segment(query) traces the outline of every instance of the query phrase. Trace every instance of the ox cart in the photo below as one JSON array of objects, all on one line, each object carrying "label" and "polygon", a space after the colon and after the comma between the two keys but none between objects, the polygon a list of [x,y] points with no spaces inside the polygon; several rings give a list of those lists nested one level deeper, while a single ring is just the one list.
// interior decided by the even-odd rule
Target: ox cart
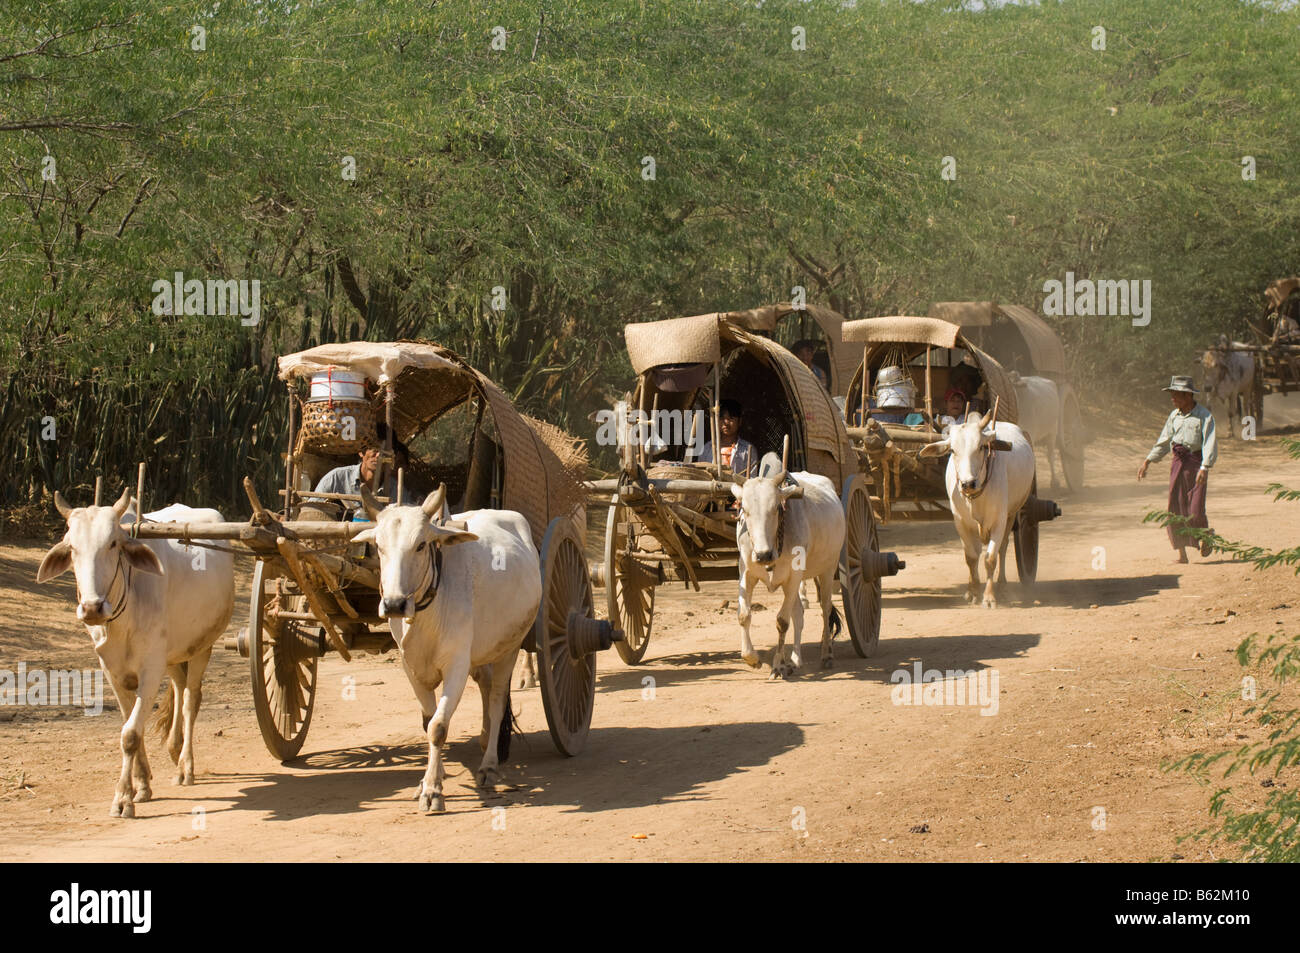
[{"label": "ox cart", "polygon": [[[282,762],[296,757],[304,744],[316,700],[318,659],[331,650],[348,660],[358,651],[376,655],[396,648],[386,620],[379,615],[379,557],[350,539],[371,526],[363,511],[344,522],[361,495],[313,490],[324,473],[356,461],[358,450],[380,449],[374,488],[390,486],[397,446],[412,459],[397,475],[398,496],[445,486],[452,513],[485,508],[515,509],[526,518],[541,557],[543,594],[538,616],[523,649],[538,654],[538,678],[551,737],[562,754],[573,756],[583,748],[590,726],[595,686],[595,654],[620,637],[608,622],[596,619],[584,545],[585,513],[579,477],[585,476],[586,456],[573,439],[558,429],[519,414],[499,387],[449,350],[433,344],[356,342],[324,345],[279,358],[279,376],[286,383],[290,405],[285,477],[278,509],[264,506],[250,479],[243,481],[253,512],[249,521],[212,524],[140,523],[134,530],[140,538],[215,539],[237,544],[254,557],[248,626],[226,644],[250,660],[253,702],[267,750]],[[380,504],[391,500],[377,491]]]},{"label": "ox cart", "polygon": [[1068,487],[1075,493],[1083,489],[1085,474],[1085,447],[1087,436],[1079,399],[1067,370],[1063,345],[1057,334],[1046,321],[1030,308],[987,301],[941,302],[931,306],[928,315],[958,325],[965,337],[992,357],[1006,370],[1025,376],[1043,377],[1053,382],[1057,390],[1059,424],[1057,437],[1062,467]]},{"label": "ox cart", "polygon": [[[957,324],[932,317],[894,316],[848,321],[843,327],[844,341],[862,344],[862,358],[849,385],[845,408],[846,429],[872,478],[872,507],[879,522],[900,521],[948,520],[952,518],[945,481],[946,457],[926,458],[919,453],[924,446],[942,439],[938,401],[961,365],[972,369],[981,381],[980,394],[989,405],[996,405],[998,421],[1018,422],[1017,394],[1011,378],[999,362],[972,342]],[[1061,515],[1054,501],[1038,498],[1035,478],[1031,495],[1015,519],[1013,534],[1016,563],[1021,583],[1032,584],[1036,578],[1040,524]],[[877,401],[872,395],[880,390],[874,386],[885,376],[900,378],[890,385],[894,393],[915,395],[910,406],[896,406],[893,401]],[[884,402],[893,406],[872,406]]]},{"label": "ox cart", "polygon": [[1275,280],[1265,290],[1265,317],[1263,321],[1247,320],[1254,343],[1229,341],[1224,336],[1209,350],[1242,352],[1250,355],[1254,363],[1254,377],[1245,412],[1254,417],[1257,431],[1263,427],[1264,397],[1268,394],[1289,394],[1300,390],[1300,276]]},{"label": "ox cart", "polygon": [[881,580],[905,567],[894,553],[880,553],[867,478],[861,472],[836,402],[805,364],[780,345],[729,320],[730,314],[716,313],[626,326],[627,350],[638,382],[617,413],[622,465],[617,476],[588,483],[590,504],[608,505],[603,560],[592,573],[605,588],[608,617],[626,636],[616,647],[626,663],[635,665],[644,658],[652,629],[657,587],[671,580],[698,589],[701,580],[738,580],[737,513],[728,506],[734,472],[719,462],[691,462],[686,448],[702,446],[705,435],[719,447],[719,400],[732,397],[744,406],[741,434],[760,453],[782,453],[782,467],[825,475],[840,489],[847,526],[838,572],[845,618],[854,650],[867,658],[878,644],[881,616]]}]

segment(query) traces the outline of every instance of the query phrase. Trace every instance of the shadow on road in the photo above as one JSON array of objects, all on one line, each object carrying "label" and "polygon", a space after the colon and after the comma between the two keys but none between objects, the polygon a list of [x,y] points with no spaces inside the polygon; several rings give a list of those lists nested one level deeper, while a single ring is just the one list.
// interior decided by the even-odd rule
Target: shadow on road
[{"label": "shadow on road", "polygon": [[[1062,580],[1041,580],[1029,589],[1014,581],[1014,566],[1009,579],[999,597],[1000,604],[1007,607],[1040,605],[1086,609],[1094,605],[1123,605],[1154,595],[1162,590],[1180,588],[1180,575],[1174,573],[1127,577],[1104,577]],[[924,589],[887,589],[883,605],[885,616],[893,609],[925,609],[961,607],[965,604],[966,584],[947,587],[928,587]],[[971,612],[984,611],[978,607],[970,607]]]},{"label": "shadow on road", "polygon": [[[523,804],[563,806],[583,813],[687,800],[713,799],[701,789],[739,771],[764,765],[804,741],[803,728],[789,722],[748,722],[737,724],[594,728],[585,751],[572,760],[557,754],[545,730],[517,735],[502,773],[505,783],[495,792],[478,791],[473,782],[482,754],[476,738],[468,735],[448,745],[444,753],[444,791],[450,812]],[[391,812],[393,802],[413,800],[427,763],[427,746],[422,742],[404,742],[390,746],[374,745],[314,752],[291,765],[291,773],[250,773],[202,775],[196,788],[174,790],[157,800],[176,802],[177,810],[165,814],[189,815],[197,804],[212,816],[230,810],[265,813],[264,821],[292,821],[306,816],[348,814],[367,806]],[[205,785],[243,783],[241,791],[228,801],[204,795]]]}]

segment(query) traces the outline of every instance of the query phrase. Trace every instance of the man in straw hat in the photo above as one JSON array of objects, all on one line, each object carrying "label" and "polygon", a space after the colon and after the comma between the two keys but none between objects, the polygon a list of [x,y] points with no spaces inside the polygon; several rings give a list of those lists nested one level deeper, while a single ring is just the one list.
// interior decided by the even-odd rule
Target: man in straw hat
[{"label": "man in straw hat", "polygon": [[[1209,409],[1197,403],[1191,376],[1175,375],[1164,390],[1170,393],[1174,409],[1168,417],[1158,440],[1139,468],[1138,479],[1143,479],[1151,462],[1161,460],[1172,448],[1174,455],[1171,467],[1168,510],[1175,515],[1188,517],[1188,527],[1208,528],[1205,505],[1208,472],[1217,460],[1217,443],[1214,418]],[[1196,539],[1171,525],[1166,529],[1172,546],[1179,551],[1178,563],[1187,563],[1186,547],[1198,545]],[[1201,556],[1209,556],[1210,549],[1208,541],[1200,541]]]}]

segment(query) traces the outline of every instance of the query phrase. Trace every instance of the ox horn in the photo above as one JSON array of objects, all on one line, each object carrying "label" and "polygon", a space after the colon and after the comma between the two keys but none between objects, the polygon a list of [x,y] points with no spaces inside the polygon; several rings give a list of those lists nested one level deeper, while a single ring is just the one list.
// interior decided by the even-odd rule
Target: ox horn
[{"label": "ox horn", "polygon": [[367,485],[362,484],[360,493],[362,506],[368,518],[372,522],[377,521],[381,508]]},{"label": "ox horn", "polygon": [[112,506],[114,513],[119,518],[125,514],[131,502],[131,491],[129,487],[125,487],[121,496]]},{"label": "ox horn", "polygon": [[56,508],[60,515],[65,519],[69,516],[73,509],[66,501],[58,490],[55,489],[53,497]]},{"label": "ox horn", "polygon": [[443,507],[446,496],[446,489],[445,482],[439,485],[438,489],[429,494],[422,505],[422,510],[425,515],[430,518],[436,517],[439,512]]}]

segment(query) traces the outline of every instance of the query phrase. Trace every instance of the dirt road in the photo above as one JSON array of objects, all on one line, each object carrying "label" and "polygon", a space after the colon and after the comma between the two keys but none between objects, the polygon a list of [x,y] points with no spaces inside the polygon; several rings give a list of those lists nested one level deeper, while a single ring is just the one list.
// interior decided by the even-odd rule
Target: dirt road
[{"label": "dirt road", "polygon": [[[471,686],[452,725],[446,816],[423,817],[412,798],[426,758],[417,705],[394,657],[321,661],[319,700],[303,760],[283,767],[266,754],[252,712],[245,659],[219,651],[208,674],[196,748],[198,784],[176,787],[154,742],[155,796],[131,822],[107,817],[119,761],[117,711],[90,718],[72,709],[0,708],[0,826],[10,859],[54,860],[544,860],[1093,860],[1210,859],[1205,846],[1178,838],[1206,823],[1208,791],[1181,774],[1160,771],[1167,758],[1257,737],[1241,716],[1241,671],[1229,652],[1247,633],[1300,629],[1300,587],[1287,569],[1260,573],[1217,556],[1176,567],[1162,531],[1140,523],[1145,510],[1164,507],[1164,464],[1140,487],[1133,475],[1160,422],[1153,413],[1146,432],[1094,442],[1089,449],[1089,488],[1082,494],[1057,493],[1064,517],[1042,528],[1039,586],[1026,593],[1013,581],[1001,608],[986,611],[963,604],[965,566],[951,525],[887,526],[882,541],[908,559],[906,572],[887,582],[882,639],[876,657],[861,661],[841,638],[833,671],[776,683],[740,664],[732,584],[711,584],[700,595],[664,588],[646,665],[628,669],[611,652],[603,658],[589,747],[577,759],[560,758],[551,746],[536,689],[513,696],[523,729],[504,774],[514,788],[483,799],[474,790],[479,703]],[[92,668],[89,640],[73,616],[70,576],[39,588],[33,578],[46,543],[0,545],[0,668]],[[1269,546],[1294,545],[1300,510],[1262,493],[1270,481],[1300,486],[1300,466],[1283,456],[1276,436],[1225,445],[1210,485],[1210,522],[1224,535]],[[890,675],[919,661],[924,669],[996,671],[996,705],[893,705]],[[775,599],[760,592],[754,630],[761,650],[774,645]],[[1272,422],[1295,424],[1300,414],[1269,401]],[[1248,778],[1237,787],[1247,800],[1262,793]],[[243,624],[248,602],[241,597],[232,630]],[[347,676],[355,679],[355,700],[344,699]]]}]

